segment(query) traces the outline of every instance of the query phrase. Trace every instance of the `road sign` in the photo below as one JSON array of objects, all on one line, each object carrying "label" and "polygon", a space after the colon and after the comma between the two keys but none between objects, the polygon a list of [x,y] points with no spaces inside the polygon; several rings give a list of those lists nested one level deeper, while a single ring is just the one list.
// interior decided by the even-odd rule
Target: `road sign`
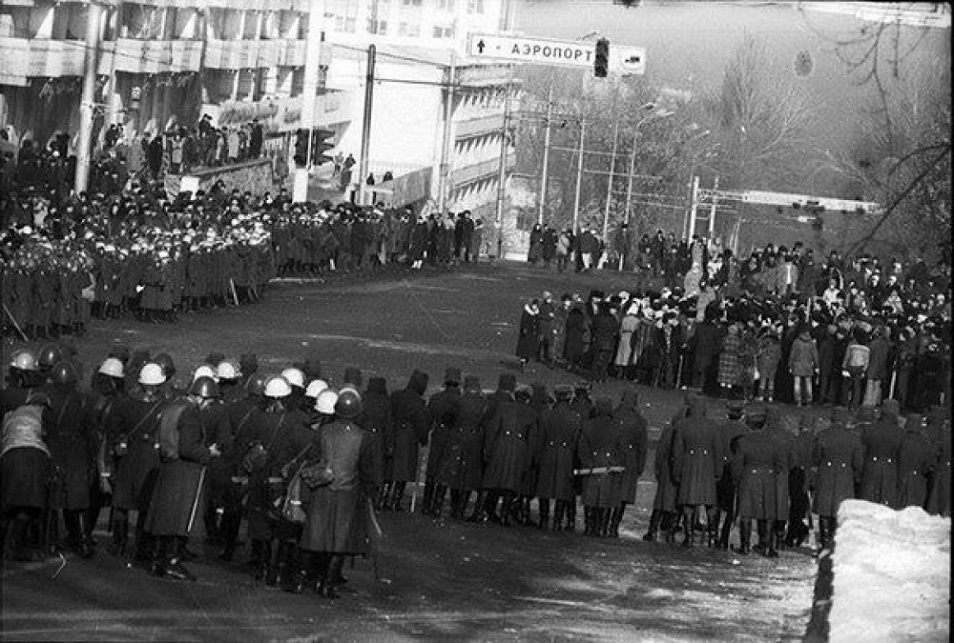
[{"label": "road sign", "polygon": [[[551,65],[593,69],[595,54],[595,44],[587,42],[565,41],[493,34],[471,33],[468,39],[468,55],[475,59],[499,60],[530,64]],[[609,47],[610,71],[625,75],[634,74],[643,74],[645,69],[645,48],[637,47],[619,46],[611,42]]]}]

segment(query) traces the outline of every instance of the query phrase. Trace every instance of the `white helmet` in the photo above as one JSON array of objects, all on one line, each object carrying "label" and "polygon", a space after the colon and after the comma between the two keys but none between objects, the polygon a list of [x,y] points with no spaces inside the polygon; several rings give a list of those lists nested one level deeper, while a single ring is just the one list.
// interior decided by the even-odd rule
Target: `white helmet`
[{"label": "white helmet", "polygon": [[14,368],[25,371],[37,371],[38,367],[35,355],[30,351],[26,349],[20,349],[14,353],[11,363],[11,367]]},{"label": "white helmet", "polygon": [[270,378],[266,385],[264,395],[270,398],[282,398],[291,394],[291,388],[287,380],[282,376]]},{"label": "white helmet", "polygon": [[315,379],[308,384],[305,392],[305,396],[311,398],[317,398],[321,392],[329,388],[329,385],[323,380],[319,379]]},{"label": "white helmet", "polygon": [[339,395],[346,391],[351,391],[361,397],[361,393],[355,385],[351,384],[346,384],[338,391]]},{"label": "white helmet", "polygon": [[139,383],[143,385],[160,385],[166,382],[166,377],[160,365],[151,362],[146,364],[141,368],[139,376]]},{"label": "white helmet", "polygon": [[282,371],[281,376],[292,386],[303,388],[305,387],[305,377],[303,372],[299,368],[290,367]]},{"label": "white helmet", "polygon": [[319,394],[316,399],[315,410],[326,415],[333,415],[335,412],[335,408],[338,398],[338,393],[330,389],[326,389]]},{"label": "white helmet", "polygon": [[235,366],[231,361],[222,361],[217,368],[217,375],[219,379],[231,380],[239,378],[241,374],[240,369]]},{"label": "white helmet", "polygon": [[116,378],[124,378],[124,367],[122,362],[116,358],[107,358],[100,367],[98,371],[101,374]]},{"label": "white helmet", "polygon": [[213,379],[214,381],[218,381],[218,375],[215,369],[208,365],[202,365],[195,369],[193,374],[192,381],[196,381],[199,377],[207,377]]}]

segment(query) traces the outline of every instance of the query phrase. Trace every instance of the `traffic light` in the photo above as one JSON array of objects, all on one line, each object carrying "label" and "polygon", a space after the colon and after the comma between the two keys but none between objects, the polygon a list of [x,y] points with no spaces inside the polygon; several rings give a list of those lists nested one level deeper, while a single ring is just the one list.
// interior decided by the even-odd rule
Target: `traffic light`
[{"label": "traffic light", "polygon": [[308,130],[304,129],[297,129],[296,134],[294,160],[295,165],[299,168],[306,167],[308,154]]},{"label": "traffic light", "polygon": [[312,158],[315,165],[319,166],[328,162],[333,161],[333,157],[327,153],[335,147],[335,143],[332,142],[335,136],[335,131],[321,128],[316,128],[313,132]]},{"label": "traffic light", "polygon": [[600,38],[596,43],[595,47],[594,70],[595,76],[602,78],[608,76],[609,52],[609,40],[605,38]]}]

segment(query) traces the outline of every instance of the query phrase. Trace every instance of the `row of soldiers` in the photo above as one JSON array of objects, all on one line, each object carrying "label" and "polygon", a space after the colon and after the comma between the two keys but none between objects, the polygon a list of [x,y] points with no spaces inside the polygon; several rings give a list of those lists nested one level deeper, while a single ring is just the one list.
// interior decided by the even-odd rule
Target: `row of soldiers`
[{"label": "row of soldiers", "polygon": [[692,395],[684,408],[662,432],[655,459],[656,494],[646,540],[655,540],[660,529],[669,543],[674,541],[681,521],[685,545],[693,545],[699,530],[710,546],[727,549],[734,523],[739,525],[739,554],[752,552],[751,533],[755,521],[759,540],[755,550],[769,557],[777,556],[780,549],[799,547],[810,536],[814,513],[819,516],[817,554],[832,546],[839,506],[844,499],[859,498],[894,508],[921,507],[933,514],[950,516],[951,440],[949,413],[945,407],[934,407],[926,417],[916,413],[901,418],[896,400],[886,400],[881,408],[866,406],[855,412],[837,407],[828,415],[796,414],[787,409],[731,403],[728,421],[719,425],[706,418],[705,398]]}]

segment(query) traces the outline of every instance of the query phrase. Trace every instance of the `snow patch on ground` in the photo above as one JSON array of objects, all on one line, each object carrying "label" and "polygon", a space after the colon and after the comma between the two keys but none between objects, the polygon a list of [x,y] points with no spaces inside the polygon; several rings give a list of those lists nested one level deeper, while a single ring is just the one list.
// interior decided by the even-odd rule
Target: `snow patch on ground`
[{"label": "snow patch on ground", "polygon": [[873,503],[849,499],[840,506],[833,558],[833,601],[829,619],[831,641],[948,641],[950,626],[951,540],[951,519],[931,516],[919,508],[912,507],[897,511]]}]

